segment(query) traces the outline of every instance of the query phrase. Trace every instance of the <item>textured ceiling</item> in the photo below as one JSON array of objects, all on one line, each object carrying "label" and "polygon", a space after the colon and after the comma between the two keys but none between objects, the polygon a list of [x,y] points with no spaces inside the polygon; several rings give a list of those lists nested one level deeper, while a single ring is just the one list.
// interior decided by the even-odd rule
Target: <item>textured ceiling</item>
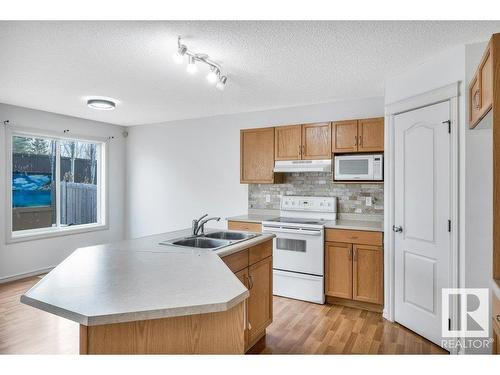
[{"label": "textured ceiling", "polygon": [[[154,21],[138,22],[92,22],[0,22],[0,102],[123,125],[132,125],[323,102],[341,99],[382,96],[384,77],[396,74],[446,49],[460,44],[486,41],[492,33],[500,31],[500,22],[356,22],[352,21],[310,22],[218,22]],[[204,77],[206,70],[202,67],[196,76],[187,75],[184,65],[176,65],[173,61],[177,35],[182,35],[189,48],[207,54],[222,65],[229,77],[227,88],[222,93],[209,85]],[[103,96],[119,99],[116,111],[97,111],[86,108],[86,96]]]}]

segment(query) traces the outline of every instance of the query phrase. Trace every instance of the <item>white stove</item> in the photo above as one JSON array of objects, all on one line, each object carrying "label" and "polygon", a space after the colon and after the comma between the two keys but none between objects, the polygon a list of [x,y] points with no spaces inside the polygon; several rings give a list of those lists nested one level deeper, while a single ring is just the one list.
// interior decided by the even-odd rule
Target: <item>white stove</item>
[{"label": "white stove", "polygon": [[337,198],[331,197],[284,196],[281,201],[280,208],[280,217],[262,222],[262,231],[277,235],[273,240],[273,294],[281,296],[324,304],[325,299],[324,292],[324,222],[337,220]]}]

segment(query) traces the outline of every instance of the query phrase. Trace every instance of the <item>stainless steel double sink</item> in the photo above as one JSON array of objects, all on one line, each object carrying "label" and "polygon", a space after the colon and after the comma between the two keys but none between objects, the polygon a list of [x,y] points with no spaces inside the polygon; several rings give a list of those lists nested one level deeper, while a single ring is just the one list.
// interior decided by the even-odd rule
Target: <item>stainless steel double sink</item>
[{"label": "stainless steel double sink", "polygon": [[190,236],[161,242],[160,244],[165,245],[207,249],[216,250],[243,241],[259,236],[259,234],[241,232],[227,231],[220,231],[194,236]]}]

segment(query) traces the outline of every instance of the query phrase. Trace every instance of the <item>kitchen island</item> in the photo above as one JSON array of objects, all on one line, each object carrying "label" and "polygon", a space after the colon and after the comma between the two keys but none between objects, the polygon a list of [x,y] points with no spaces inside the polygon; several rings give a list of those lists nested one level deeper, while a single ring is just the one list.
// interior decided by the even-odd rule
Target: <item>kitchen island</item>
[{"label": "kitchen island", "polygon": [[211,353],[230,354],[242,354],[247,349],[246,338],[249,323],[246,300],[251,294],[221,258],[245,252],[272,242],[272,235],[264,234],[215,250],[165,245],[159,245],[162,241],[189,236],[190,230],[184,230],[126,241],[77,249],[38,283],[21,297],[21,302],[76,322],[80,324],[80,354],[207,354]]}]

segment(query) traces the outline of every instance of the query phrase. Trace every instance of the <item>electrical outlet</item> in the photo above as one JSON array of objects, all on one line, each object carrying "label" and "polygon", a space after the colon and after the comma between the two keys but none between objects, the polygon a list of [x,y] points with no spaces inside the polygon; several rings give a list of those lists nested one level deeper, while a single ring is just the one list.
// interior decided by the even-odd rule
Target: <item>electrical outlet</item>
[{"label": "electrical outlet", "polygon": [[270,203],[271,201],[271,196],[270,194],[266,194],[265,198],[266,202],[266,203]]},{"label": "electrical outlet", "polygon": [[372,197],[366,197],[366,206],[372,206]]}]

